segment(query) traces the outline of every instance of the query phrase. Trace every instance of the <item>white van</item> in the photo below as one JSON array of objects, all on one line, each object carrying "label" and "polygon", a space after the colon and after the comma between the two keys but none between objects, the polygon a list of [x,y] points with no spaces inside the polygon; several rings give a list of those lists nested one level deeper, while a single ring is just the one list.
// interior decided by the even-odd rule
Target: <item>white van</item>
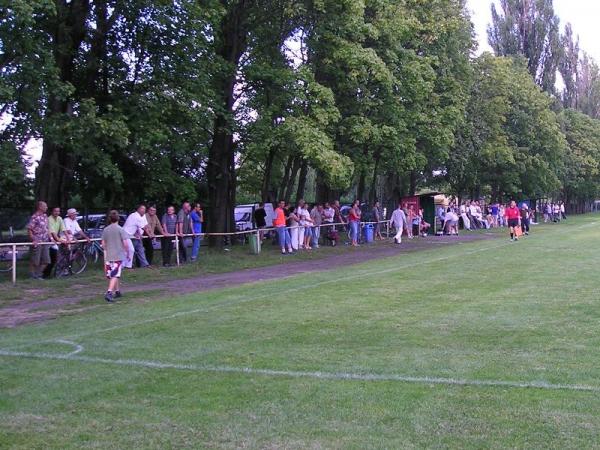
[{"label": "white van", "polygon": [[[254,211],[258,208],[259,204],[254,202],[254,204],[236,205],[234,215],[235,215],[236,231],[245,231],[257,228],[254,222]],[[266,214],[266,227],[272,227],[273,223],[274,215],[273,205],[270,203],[265,203],[264,207]]]}]

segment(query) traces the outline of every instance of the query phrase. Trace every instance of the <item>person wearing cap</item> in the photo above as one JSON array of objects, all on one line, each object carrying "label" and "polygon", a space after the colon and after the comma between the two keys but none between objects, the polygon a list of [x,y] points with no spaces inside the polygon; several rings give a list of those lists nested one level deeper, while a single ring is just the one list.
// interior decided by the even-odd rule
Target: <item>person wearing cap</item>
[{"label": "person wearing cap", "polygon": [[65,233],[68,240],[84,239],[89,242],[90,238],[84,233],[79,224],[77,220],[78,212],[75,208],[71,208],[67,210],[67,216],[64,220]]}]

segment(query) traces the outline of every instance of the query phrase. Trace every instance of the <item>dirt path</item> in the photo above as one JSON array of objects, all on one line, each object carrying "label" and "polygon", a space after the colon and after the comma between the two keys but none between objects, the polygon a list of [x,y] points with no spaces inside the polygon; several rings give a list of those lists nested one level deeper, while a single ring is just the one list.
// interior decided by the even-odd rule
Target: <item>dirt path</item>
[{"label": "dirt path", "polygon": [[[422,251],[442,246],[453,245],[463,242],[469,242],[492,239],[498,235],[483,233],[463,234],[458,237],[436,237],[420,238],[405,242],[400,246],[389,243],[379,243],[354,249],[349,247],[343,254],[328,255],[324,254],[313,260],[294,261],[294,256],[290,255],[284,264],[224,273],[204,275],[186,279],[176,279],[168,282],[148,283],[127,286],[126,292],[148,292],[148,297],[159,297],[161,293],[167,292],[170,296],[236,286],[244,284],[307,273],[327,271],[340,267],[353,265],[410,252]],[[44,300],[24,299],[0,309],[0,328],[10,328],[25,324],[52,319],[64,314],[72,314],[99,307],[99,303],[89,304],[89,302],[98,299],[100,295],[96,287],[81,285],[77,286],[78,295],[71,297],[50,298]]]}]

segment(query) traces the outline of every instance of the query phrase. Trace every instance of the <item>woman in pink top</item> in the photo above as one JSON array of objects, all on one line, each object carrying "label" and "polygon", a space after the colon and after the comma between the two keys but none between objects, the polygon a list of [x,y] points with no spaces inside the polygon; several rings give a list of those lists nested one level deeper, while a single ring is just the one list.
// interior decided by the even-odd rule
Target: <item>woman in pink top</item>
[{"label": "woman in pink top", "polygon": [[360,204],[359,200],[355,200],[349,213],[348,218],[351,234],[352,246],[359,246],[358,242],[360,229],[360,219],[361,215]]}]

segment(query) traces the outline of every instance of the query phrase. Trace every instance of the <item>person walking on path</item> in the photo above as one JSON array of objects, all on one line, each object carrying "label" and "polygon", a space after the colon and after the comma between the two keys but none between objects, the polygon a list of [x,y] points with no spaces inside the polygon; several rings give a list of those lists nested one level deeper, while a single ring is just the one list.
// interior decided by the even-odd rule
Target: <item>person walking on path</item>
[{"label": "person walking on path", "polygon": [[148,224],[145,213],[146,213],[146,205],[140,204],[135,211],[128,216],[123,228],[130,236],[128,253],[132,258],[125,260],[124,266],[127,268],[132,268],[133,264],[134,254],[137,259],[137,264],[143,268],[150,266],[146,258],[145,251],[142,241],[143,235],[147,228]]},{"label": "person walking on path", "polygon": [[293,253],[293,249],[289,232],[286,226],[286,218],[284,209],[285,207],[285,201],[281,200],[278,205],[274,212],[275,217],[273,223],[278,235],[278,239],[282,254],[286,254],[286,248],[289,254]]},{"label": "person walking on path", "polygon": [[402,240],[402,236],[406,223],[406,216],[402,208],[402,204],[399,204],[397,209],[393,213],[390,219],[390,225],[394,227],[397,231],[393,241],[397,244],[401,244]]},{"label": "person walking on path", "polygon": [[29,237],[33,244],[30,253],[30,273],[32,278],[37,279],[43,279],[43,274],[46,267],[50,262],[49,244],[42,244],[50,240],[48,222],[48,217],[46,214],[48,207],[44,201],[38,201],[35,213],[31,217],[27,227]]},{"label": "person walking on path", "polygon": [[514,200],[510,202],[510,206],[505,209],[505,215],[510,232],[511,241],[518,241],[518,237],[516,234],[516,228],[520,226],[520,216],[521,218],[520,212]]},{"label": "person walking on path", "polygon": [[160,221],[156,213],[157,213],[156,207],[153,205],[148,207],[146,214],[146,219],[148,224],[145,230],[145,235],[147,238],[143,240],[143,244],[146,258],[147,262],[151,265],[153,264],[154,248],[153,244],[156,235],[163,235],[164,231]]},{"label": "person walking on path", "polygon": [[168,267],[171,266],[171,260],[173,248],[173,240],[177,232],[177,217],[174,206],[169,206],[166,213],[162,216],[162,227],[164,236],[161,241],[162,262],[164,267]]},{"label": "person walking on path", "polygon": [[200,203],[196,203],[193,209],[190,213],[190,219],[192,223],[192,229],[194,234],[192,250],[191,261],[196,261],[199,253],[200,247],[202,228],[204,219],[203,212],[202,208]]},{"label": "person walking on path", "polygon": [[114,299],[122,296],[120,289],[120,279],[123,265],[123,261],[128,261],[133,259],[130,244],[131,242],[129,234],[118,224],[119,218],[119,213],[115,210],[111,210],[108,217],[110,224],[102,231],[102,246],[104,250],[104,261],[105,275],[109,281],[107,291],[104,298],[107,302],[111,303]]}]

